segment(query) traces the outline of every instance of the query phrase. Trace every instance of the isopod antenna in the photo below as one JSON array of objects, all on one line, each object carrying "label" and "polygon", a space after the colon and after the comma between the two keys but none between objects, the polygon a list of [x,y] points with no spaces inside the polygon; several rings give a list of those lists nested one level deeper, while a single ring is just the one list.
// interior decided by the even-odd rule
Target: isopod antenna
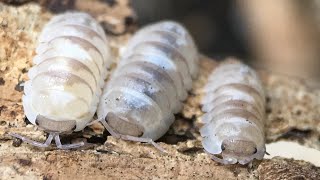
[{"label": "isopod antenna", "polygon": [[150,138],[144,138],[138,137],[127,135],[120,134],[114,131],[110,125],[104,120],[100,120],[100,121],[109,133],[114,137],[120,139],[131,141],[139,142],[143,142],[151,144],[156,148],[163,153],[167,153],[167,151],[159,145],[156,143]]},{"label": "isopod antenna", "polygon": [[70,144],[66,144],[62,145],[60,139],[59,134],[57,133],[52,133],[54,132],[50,133],[49,134],[47,140],[43,143],[38,142],[25,137],[15,133],[9,133],[9,135],[22,140],[23,141],[27,143],[37,147],[44,148],[49,147],[54,137],[54,139],[56,144],[59,149],[67,149],[78,148],[85,145],[85,143],[83,142],[76,143]]}]

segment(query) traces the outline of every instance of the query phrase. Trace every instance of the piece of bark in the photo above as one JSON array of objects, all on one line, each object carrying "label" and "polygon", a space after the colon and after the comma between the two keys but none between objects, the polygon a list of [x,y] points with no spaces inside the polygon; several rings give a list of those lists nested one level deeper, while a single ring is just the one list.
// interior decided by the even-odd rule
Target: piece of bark
[{"label": "piece of bark", "polygon": [[[211,160],[209,156],[203,150],[199,133],[201,112],[199,103],[202,95],[201,89],[207,81],[207,77],[217,64],[214,60],[201,56],[199,77],[195,82],[181,114],[177,115],[176,120],[167,134],[159,140],[159,144],[168,151],[168,154],[163,154],[150,145],[119,140],[109,136],[100,124],[95,124],[77,133],[62,137],[62,141],[69,142],[78,138],[84,138],[94,145],[86,149],[68,151],[58,150],[54,147],[43,149],[36,148],[25,143],[18,142],[6,134],[10,132],[15,132],[38,141],[44,141],[47,135],[25,119],[21,102],[22,91],[16,86],[27,79],[27,72],[32,65],[32,58],[35,54],[36,40],[42,28],[53,14],[33,3],[16,7],[0,4],[0,122],[0,177],[4,179],[14,178],[37,179],[104,179],[108,178],[115,179],[202,179],[253,179],[278,177],[304,177],[311,179],[319,176],[320,169],[306,162],[284,159],[263,160],[261,164],[255,162],[253,168],[249,170],[246,166],[236,165],[223,166]],[[268,116],[266,129],[267,141],[274,141],[280,138],[287,138],[291,140],[298,140],[303,144],[320,149],[318,140],[319,134],[318,109],[320,102],[320,91],[309,88],[300,80],[266,72],[261,72],[268,96]],[[123,47],[130,35],[126,33],[120,36],[109,36],[113,54],[117,58],[119,50]],[[289,132],[301,132],[308,131],[307,136],[299,136],[292,139]]]},{"label": "piece of bark", "polygon": [[0,0],[5,3],[13,5],[20,5],[31,2],[36,2],[40,4],[40,5],[53,13],[62,13],[66,11],[73,11],[75,10],[80,11],[84,11],[88,13],[97,19],[104,28],[106,33],[114,35],[122,35],[128,32],[133,32],[136,28],[136,22],[137,18],[135,13],[131,7],[130,0],[92,0],[88,1],[84,0]]},{"label": "piece of bark", "polygon": [[108,0],[110,1],[94,0],[87,1],[81,0],[38,0],[39,3],[44,7],[55,13],[61,13],[69,10],[73,10],[84,11],[90,14],[97,19],[104,28],[107,34],[117,35],[121,35],[126,33],[135,29],[136,16],[134,12],[130,6],[130,0]]},{"label": "piece of bark", "polygon": [[14,5],[21,5],[28,2],[33,1],[31,0],[0,0],[0,2],[1,2]]}]

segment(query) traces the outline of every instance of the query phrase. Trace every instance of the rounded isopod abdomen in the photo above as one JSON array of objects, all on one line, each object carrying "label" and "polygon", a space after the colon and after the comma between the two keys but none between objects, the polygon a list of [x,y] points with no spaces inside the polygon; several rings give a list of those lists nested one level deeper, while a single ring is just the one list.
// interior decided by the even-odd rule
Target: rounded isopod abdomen
[{"label": "rounded isopod abdomen", "polygon": [[174,120],[174,113],[180,112],[182,105],[182,101],[186,99],[188,90],[192,88],[192,78],[196,77],[198,70],[198,53],[192,38],[183,26],[175,22],[165,21],[148,26],[138,31],[128,43],[117,68],[106,85],[97,111],[98,117],[112,135],[119,137],[123,139],[144,142],[148,142],[157,145],[153,142],[165,134]]},{"label": "rounded isopod abdomen", "polygon": [[30,80],[25,83],[24,90],[23,103],[24,111],[29,121],[50,133],[47,141],[43,144],[33,141],[16,134],[11,134],[14,136],[39,147],[47,147],[54,137],[58,148],[71,148],[76,147],[82,144],[61,145],[59,137],[59,133],[66,133],[82,130],[92,118],[96,111],[107,70],[107,67],[111,64],[109,47],[107,39],[101,26],[89,15],[85,13],[75,12],[69,12],[53,17],[44,28],[39,38],[39,44],[36,50],[37,55],[32,59],[35,65],[29,70],[28,75]]},{"label": "rounded isopod abdomen", "polygon": [[[255,158],[262,159],[265,153],[264,121],[265,119],[265,97],[263,88],[256,72],[252,69],[236,60],[229,59],[217,67],[210,76],[207,84],[204,88],[205,94],[202,101],[202,109],[205,113],[202,117],[204,125],[200,131],[203,138],[202,144],[205,150],[212,155],[214,160],[224,164],[234,164],[238,162],[241,164],[246,164],[250,162]],[[221,155],[222,159],[216,157]]]}]

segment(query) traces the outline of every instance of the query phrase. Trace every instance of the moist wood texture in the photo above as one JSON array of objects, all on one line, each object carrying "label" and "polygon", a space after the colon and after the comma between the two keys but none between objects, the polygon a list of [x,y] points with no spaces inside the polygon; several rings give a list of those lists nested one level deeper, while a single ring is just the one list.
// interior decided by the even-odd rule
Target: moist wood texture
[{"label": "moist wood texture", "polygon": [[[252,169],[239,165],[229,166],[223,166],[214,162],[202,149],[199,132],[200,124],[199,117],[202,113],[199,106],[201,95],[201,89],[204,85],[210,72],[216,65],[216,61],[201,56],[201,67],[199,79],[193,84],[193,88],[184,106],[182,113],[176,116],[176,120],[167,134],[159,140],[161,145],[168,151],[168,155],[162,154],[156,149],[150,145],[123,141],[109,137],[107,133],[103,133],[103,127],[98,124],[94,124],[82,132],[62,137],[63,144],[83,138],[94,145],[85,149],[73,151],[58,150],[54,147],[42,150],[13,139],[6,134],[10,132],[16,132],[39,141],[44,141],[46,134],[24,120],[24,114],[22,109],[21,98],[23,92],[19,84],[27,79],[27,72],[32,64],[31,60],[35,54],[36,40],[42,28],[52,15],[49,11],[35,4],[25,4],[18,7],[5,5],[0,3],[0,153],[0,175],[2,179],[18,178],[39,179],[104,179],[108,178],[117,179],[196,179],[272,179],[284,177],[289,178],[317,179],[320,175],[320,169],[306,162],[277,158],[269,160],[264,160],[259,164],[255,163]],[[319,139],[320,126],[319,121],[320,90],[307,86],[307,81],[261,71],[262,78],[267,90],[267,111],[266,138],[268,142],[280,139],[288,139],[320,150]],[[130,34],[126,33],[120,36],[115,34],[111,38],[112,53],[117,56],[119,48],[123,47]],[[127,12],[131,9],[122,1],[116,1],[112,8],[118,8],[117,13],[107,15],[118,19],[124,18],[119,11]]]}]

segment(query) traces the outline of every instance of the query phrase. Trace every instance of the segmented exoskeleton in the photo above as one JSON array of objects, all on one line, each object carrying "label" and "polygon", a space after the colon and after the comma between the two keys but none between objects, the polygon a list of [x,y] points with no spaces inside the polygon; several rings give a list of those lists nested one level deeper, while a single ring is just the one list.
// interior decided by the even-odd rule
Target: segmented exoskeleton
[{"label": "segmented exoskeleton", "polygon": [[[203,138],[202,143],[206,151],[213,155],[213,160],[226,164],[234,164],[238,162],[244,164],[251,162],[254,158],[258,159],[262,159],[265,153],[264,121],[265,119],[265,98],[264,91],[259,78],[254,70],[236,60],[229,59],[217,67],[210,76],[207,84],[204,88],[205,94],[202,101],[203,106],[202,109],[205,113],[202,119],[205,124],[200,131]],[[216,155],[220,156],[224,159],[217,158]]]},{"label": "segmented exoskeleton", "polygon": [[50,133],[47,141],[43,144],[33,141],[19,135],[12,133],[12,135],[36,146],[43,147],[47,147],[54,137],[56,143],[59,148],[74,148],[82,145],[84,143],[64,145],[60,144],[59,134],[82,130],[92,118],[96,111],[107,70],[111,62],[108,42],[103,30],[99,24],[89,15],[85,13],[75,12],[71,12],[53,17],[44,28],[39,38],[39,44],[36,50],[37,55],[32,59],[35,65],[29,70],[28,75],[30,80],[26,82],[24,88],[23,105],[25,113],[29,121]]},{"label": "segmented exoskeleton", "polygon": [[177,23],[169,21],[165,21],[148,26],[137,32],[128,43],[116,70],[112,75],[104,90],[98,109],[98,117],[110,133],[115,136],[123,139],[151,143],[160,148],[153,142],[165,134],[174,120],[174,113],[180,112],[182,105],[182,101],[186,99],[188,90],[192,88],[192,78],[196,77],[198,69],[198,53],[192,38],[183,26]]}]

